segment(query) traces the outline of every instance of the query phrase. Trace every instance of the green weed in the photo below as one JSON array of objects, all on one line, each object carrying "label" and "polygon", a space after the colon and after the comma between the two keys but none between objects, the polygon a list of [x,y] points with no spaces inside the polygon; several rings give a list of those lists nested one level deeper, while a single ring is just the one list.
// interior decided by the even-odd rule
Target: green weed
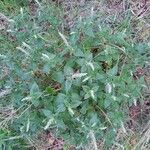
[{"label": "green weed", "polygon": [[67,143],[75,145],[80,148],[89,140],[89,133],[93,132],[97,140],[103,139],[107,149],[115,142],[114,139],[117,133],[117,129],[121,127],[128,114],[128,108],[136,99],[141,97],[141,90],[144,85],[144,78],[135,81],[133,78],[133,73],[137,65],[143,66],[148,59],[147,55],[149,52],[149,44],[144,42],[138,43],[132,38],[132,27],[130,23],[131,18],[127,16],[123,22],[118,23],[114,28],[102,20],[97,20],[96,16],[90,16],[83,18],[79,18],[74,26],[69,31],[65,31],[60,27],[63,23],[60,9],[53,6],[40,5],[36,16],[31,16],[25,8],[11,19],[15,20],[9,24],[8,30],[2,32],[1,41],[1,52],[0,56],[1,70],[0,90],[7,93],[1,96],[1,101],[0,122],[1,129],[0,134],[1,139],[0,143],[2,149],[8,148],[9,149],[25,149],[30,138],[34,138],[38,132],[44,130],[55,131],[56,137],[62,137]]}]

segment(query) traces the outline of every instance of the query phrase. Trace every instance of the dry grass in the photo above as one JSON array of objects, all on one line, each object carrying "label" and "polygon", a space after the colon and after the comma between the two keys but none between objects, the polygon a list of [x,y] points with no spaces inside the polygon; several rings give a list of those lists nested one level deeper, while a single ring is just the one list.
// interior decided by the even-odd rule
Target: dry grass
[{"label": "dry grass", "polygon": [[8,123],[8,122],[13,121],[14,117],[16,116],[15,111],[15,110],[12,106],[9,106],[5,107],[0,107],[0,129],[6,128]]},{"label": "dry grass", "polygon": [[145,150],[149,150],[150,148],[150,121],[149,121],[143,130],[141,136],[139,137],[141,137],[133,149],[134,150],[140,150],[138,149]]},{"label": "dry grass", "polygon": [[116,22],[120,23],[121,22],[126,18],[126,15],[129,11],[131,14],[131,22],[133,29],[135,33],[135,40],[138,41],[148,41],[150,32],[150,22],[148,21],[148,17],[150,13],[150,1],[142,0],[104,0],[99,1],[97,0],[88,0],[90,1],[84,0],[76,0],[72,1],[68,0],[57,0],[56,3],[61,6],[64,12],[63,13],[64,22],[63,27],[69,29],[73,28],[79,18],[83,18],[89,16],[93,13],[96,17],[96,18],[102,22],[106,22],[106,23],[111,25],[111,23],[115,21]]},{"label": "dry grass", "polygon": [[[126,133],[123,128],[118,129],[118,132],[114,141],[114,143],[110,149],[113,150],[149,150],[150,148],[150,120],[143,129],[143,130],[135,132],[129,129],[126,129]],[[84,147],[84,150],[105,150],[105,139],[101,140],[102,141],[97,141],[95,137],[93,132],[92,131],[89,135],[90,139],[89,143]]]}]

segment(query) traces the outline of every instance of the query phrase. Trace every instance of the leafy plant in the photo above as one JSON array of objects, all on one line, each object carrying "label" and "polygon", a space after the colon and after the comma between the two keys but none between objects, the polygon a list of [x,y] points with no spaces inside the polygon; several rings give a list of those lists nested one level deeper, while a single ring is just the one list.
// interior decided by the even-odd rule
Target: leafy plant
[{"label": "leafy plant", "polygon": [[[144,83],[143,77],[138,81],[133,80],[133,72],[136,65],[143,65],[147,59],[146,55],[149,49],[149,44],[141,43],[137,44],[131,36],[132,27],[128,24],[122,23],[118,24],[119,29],[108,26],[110,25],[96,20],[95,16],[79,19],[74,27],[69,31],[63,31],[60,26],[63,22],[61,20],[60,10],[54,6],[49,6],[41,5],[36,16],[30,16],[27,10],[23,8],[23,12],[13,17],[14,22],[10,23],[10,28],[8,34],[3,33],[1,40],[2,45],[0,58],[2,71],[2,76],[7,68],[7,73],[0,82],[1,89],[10,89],[11,93],[3,98],[1,105],[2,107],[13,106],[14,112],[7,118],[1,118],[1,146],[11,145],[9,149],[19,148],[27,142],[29,137],[33,137],[40,130],[55,130],[56,136],[63,137],[69,144],[81,145],[87,143],[89,132],[93,130],[97,139],[104,139],[108,147],[114,142],[114,138],[118,127],[121,127],[122,123],[126,115],[127,106],[133,103],[136,98],[141,97],[140,91]],[[7,123],[3,124],[4,120]]]}]

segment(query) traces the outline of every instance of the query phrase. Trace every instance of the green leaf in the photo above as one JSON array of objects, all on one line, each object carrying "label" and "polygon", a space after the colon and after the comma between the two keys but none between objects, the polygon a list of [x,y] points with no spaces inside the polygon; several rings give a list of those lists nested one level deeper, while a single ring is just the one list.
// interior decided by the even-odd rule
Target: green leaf
[{"label": "green leaf", "polygon": [[52,76],[53,80],[58,81],[56,82],[63,83],[64,81],[64,74],[60,71],[61,72],[54,73]]},{"label": "green leaf", "polygon": [[37,86],[36,82],[34,82],[30,90],[31,101],[34,106],[37,107],[41,104],[40,103],[39,99],[42,94],[39,89],[38,84]]},{"label": "green leaf", "polygon": [[66,110],[66,106],[62,103],[57,105],[57,110],[56,111],[57,113],[64,112]]},{"label": "green leaf", "polygon": [[62,130],[66,129],[66,126],[62,118],[61,120],[60,117],[57,122],[57,128],[61,128]]},{"label": "green leaf", "polygon": [[120,111],[111,111],[113,112],[109,111],[108,116],[109,114],[109,118],[113,121],[112,122],[117,125],[118,123],[119,125],[122,120],[123,118],[123,113]]},{"label": "green leaf", "polygon": [[66,110],[66,106],[67,98],[65,94],[61,93],[60,92],[57,96],[56,101],[56,105],[57,109],[56,112],[61,113],[59,112],[64,112]]},{"label": "green leaf", "polygon": [[82,86],[84,92],[87,92],[85,93],[89,92],[90,88],[91,87],[86,86]]},{"label": "green leaf", "polygon": [[115,76],[117,74],[118,70],[118,65],[115,65],[112,69],[108,70],[107,74],[108,72],[108,75],[113,76]]},{"label": "green leaf", "polygon": [[36,82],[34,82],[30,90],[30,94],[31,96],[37,94],[41,93],[40,92],[39,88]]},{"label": "green leaf", "polygon": [[51,68],[50,69],[50,65],[51,64],[47,63],[43,66],[43,72],[45,73],[49,73],[49,72]]},{"label": "green leaf", "polygon": [[73,73],[73,68],[67,65],[64,67],[64,74],[68,76],[72,75]]},{"label": "green leaf", "polygon": [[55,94],[55,90],[49,86],[47,87],[46,88],[46,92],[49,94]]},{"label": "green leaf", "polygon": [[72,84],[72,80],[66,80],[65,83],[65,91],[68,92],[71,88]]},{"label": "green leaf", "polygon": [[90,116],[91,117],[90,122],[89,122],[91,126],[95,126],[98,122],[99,121],[97,113],[91,113]]},{"label": "green leaf", "polygon": [[101,74],[99,73],[96,74],[96,79],[99,80],[104,83],[107,81],[105,81],[106,79],[106,75],[102,73]]},{"label": "green leaf", "polygon": [[99,86],[95,86],[91,89],[95,91],[93,92],[97,92],[99,88]]},{"label": "green leaf", "polygon": [[31,100],[32,104],[36,107],[38,107],[40,104],[39,99],[35,97],[34,99],[34,96]]},{"label": "green leaf", "polygon": [[56,100],[57,104],[62,103],[64,103],[67,99],[66,95],[62,93],[59,93],[56,98]]},{"label": "green leaf", "polygon": [[84,57],[84,54],[82,50],[81,49],[77,49],[74,53],[75,56],[78,57]]},{"label": "green leaf", "polygon": [[91,97],[91,94],[90,93],[86,93],[84,97],[84,99],[87,99]]},{"label": "green leaf", "polygon": [[79,95],[75,93],[72,93],[71,97],[71,101],[70,106],[72,108],[76,108],[82,103],[81,99]]},{"label": "green leaf", "polygon": [[89,105],[87,101],[86,101],[82,103],[82,106],[80,111],[82,114],[86,114],[87,110],[89,109]]},{"label": "green leaf", "polygon": [[52,112],[50,110],[46,109],[42,109],[42,111],[47,118],[50,118],[52,114]]},{"label": "green leaf", "polygon": [[87,29],[88,30],[84,33],[87,35],[91,37],[94,37],[94,33],[92,27],[89,26]]},{"label": "green leaf", "polygon": [[104,100],[104,107],[107,108],[111,105],[112,101],[112,99],[108,97]]}]

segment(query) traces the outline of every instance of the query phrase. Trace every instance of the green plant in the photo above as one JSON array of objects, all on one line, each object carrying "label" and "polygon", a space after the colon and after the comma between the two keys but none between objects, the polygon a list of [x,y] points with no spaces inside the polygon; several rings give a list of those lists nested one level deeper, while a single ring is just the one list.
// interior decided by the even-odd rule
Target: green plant
[{"label": "green plant", "polygon": [[27,6],[28,0],[1,0],[0,3],[0,11],[2,12],[6,12],[4,13],[10,15],[8,14],[12,13],[10,14],[17,13],[21,6],[22,7]]},{"label": "green plant", "polygon": [[69,143],[81,146],[87,142],[89,133],[93,130],[97,139],[105,139],[105,144],[109,147],[114,141],[117,129],[121,126],[124,121],[124,117],[127,115],[128,105],[131,105],[135,99],[141,97],[141,89],[144,84],[143,78],[137,81],[133,80],[133,73],[136,65],[144,66],[144,61],[148,60],[147,54],[149,49],[149,44],[143,43],[136,43],[131,35],[132,28],[129,23],[130,16],[125,21],[118,24],[118,28],[113,28],[106,24],[98,20],[93,16],[86,17],[78,20],[73,28],[69,31],[63,31],[60,27],[62,23],[60,10],[54,6],[46,6],[40,5],[37,16],[30,16],[27,10],[23,8],[23,12],[13,17],[14,22],[10,24],[8,35],[3,32],[1,39],[2,46],[0,58],[3,78],[0,82],[0,87],[5,91],[9,89],[12,92],[2,97],[3,100],[1,104],[2,108],[9,106],[12,110],[7,115],[2,114],[0,125],[1,129],[0,135],[2,147],[10,145],[9,149],[20,148],[24,148],[29,137],[33,137],[40,130],[55,130],[56,137],[63,137]]}]

